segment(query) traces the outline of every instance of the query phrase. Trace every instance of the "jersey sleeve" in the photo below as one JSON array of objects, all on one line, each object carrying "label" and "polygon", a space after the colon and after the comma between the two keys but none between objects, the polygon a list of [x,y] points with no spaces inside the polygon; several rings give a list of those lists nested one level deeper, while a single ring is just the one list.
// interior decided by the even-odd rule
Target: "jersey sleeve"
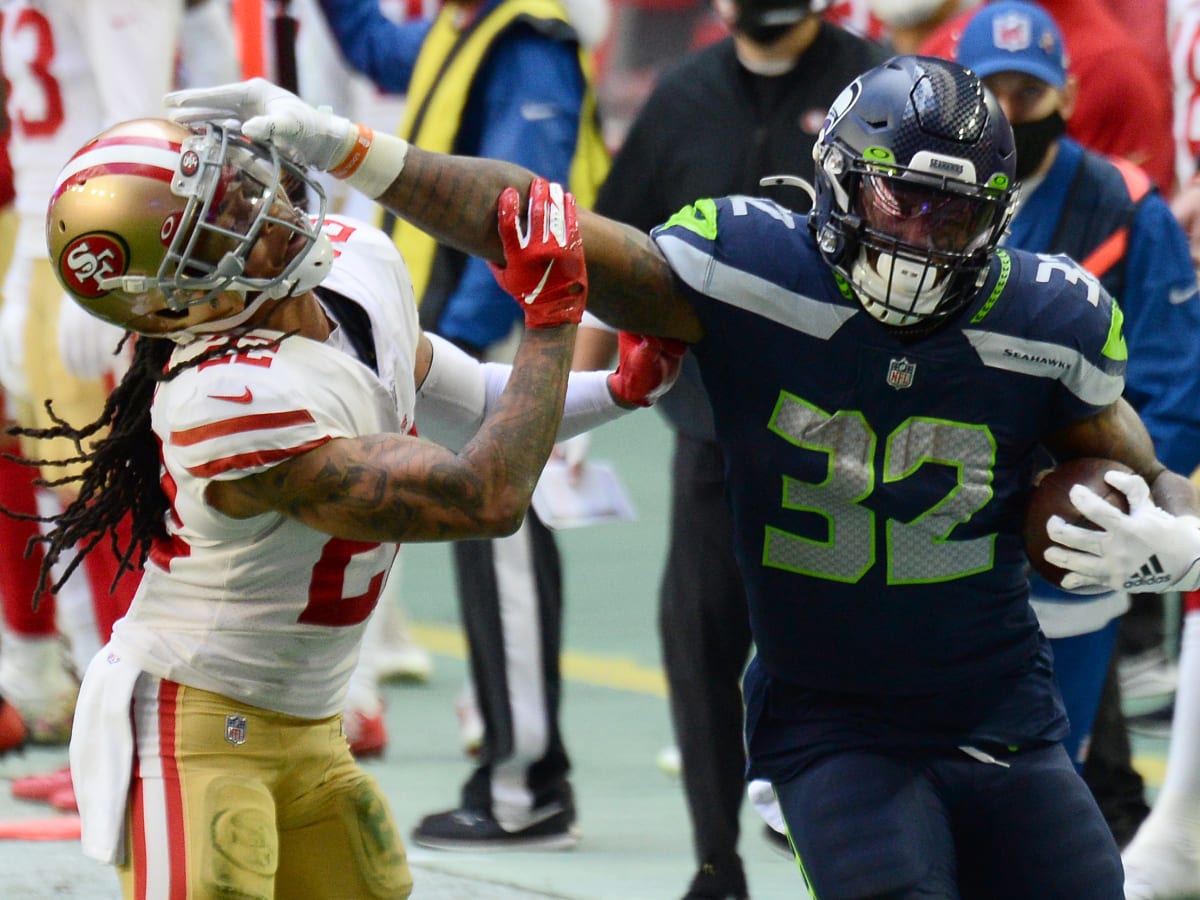
[{"label": "jersey sleeve", "polygon": [[729,268],[776,283],[788,283],[796,276],[797,255],[789,245],[807,229],[805,218],[767,199],[735,195],[716,199],[700,199],[672,215],[666,222],[652,230],[651,235],[675,271],[689,287],[702,294],[720,296],[723,292],[722,282]]},{"label": "jersey sleeve", "polygon": [[250,334],[239,340],[239,352],[190,368],[162,386],[154,405],[154,429],[162,444],[164,458],[199,479],[232,480],[261,472],[333,440],[362,434],[361,407],[354,399],[363,395],[366,382],[351,368],[356,364],[314,342],[296,336],[279,341]]},{"label": "jersey sleeve", "polygon": [[1124,318],[1121,308],[1096,279],[1066,255],[1019,254],[1015,257],[1023,270],[1018,283],[1027,294],[1027,302],[1036,309],[1026,341],[1007,344],[1005,350],[1013,366],[1053,367],[1064,390],[1059,394],[1059,414],[1064,424],[1093,414],[1117,401],[1124,391],[1128,354],[1124,332]]}]

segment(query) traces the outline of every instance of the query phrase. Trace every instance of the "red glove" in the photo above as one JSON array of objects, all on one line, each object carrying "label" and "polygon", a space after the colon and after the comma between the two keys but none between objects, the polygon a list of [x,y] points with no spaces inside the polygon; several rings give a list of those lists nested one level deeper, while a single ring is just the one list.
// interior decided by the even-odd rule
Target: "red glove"
[{"label": "red glove", "polygon": [[608,377],[609,391],[620,405],[649,407],[672,387],[679,375],[683,356],[687,349],[686,344],[678,340],[623,332],[619,332],[618,367]]},{"label": "red glove", "polygon": [[528,229],[523,231],[520,219],[519,193],[511,187],[505,189],[498,200],[498,228],[506,258],[505,267],[489,264],[498,283],[524,307],[527,328],[553,327],[567,323],[579,323],[587,297],[587,275],[574,197],[559,185],[538,177],[531,182],[528,205]]}]

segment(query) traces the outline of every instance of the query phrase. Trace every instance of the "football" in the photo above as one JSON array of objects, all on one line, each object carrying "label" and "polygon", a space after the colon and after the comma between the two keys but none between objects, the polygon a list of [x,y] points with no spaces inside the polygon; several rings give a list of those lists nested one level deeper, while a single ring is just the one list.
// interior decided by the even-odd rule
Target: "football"
[{"label": "football", "polygon": [[1026,512],[1024,531],[1024,543],[1031,565],[1045,579],[1056,587],[1061,587],[1061,581],[1066,571],[1044,561],[1044,551],[1053,543],[1046,532],[1046,522],[1053,515],[1058,515],[1068,522],[1081,527],[1094,528],[1094,524],[1079,512],[1070,501],[1069,492],[1073,485],[1082,484],[1110,503],[1128,513],[1128,504],[1124,494],[1104,481],[1104,473],[1114,470],[1128,472],[1133,471],[1124,464],[1113,460],[1086,457],[1071,460],[1044,472],[1036,482]]}]

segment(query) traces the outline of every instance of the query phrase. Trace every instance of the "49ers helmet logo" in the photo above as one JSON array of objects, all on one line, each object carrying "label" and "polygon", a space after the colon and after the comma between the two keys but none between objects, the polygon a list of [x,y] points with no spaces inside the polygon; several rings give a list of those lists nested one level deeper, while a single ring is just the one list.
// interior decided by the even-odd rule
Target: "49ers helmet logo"
[{"label": "49ers helmet logo", "polygon": [[81,236],[70,242],[64,249],[59,259],[59,272],[65,284],[71,292],[82,297],[94,299],[106,295],[109,290],[101,287],[101,280],[122,275],[127,271],[129,254],[123,242],[116,236],[109,233],[98,232]]}]

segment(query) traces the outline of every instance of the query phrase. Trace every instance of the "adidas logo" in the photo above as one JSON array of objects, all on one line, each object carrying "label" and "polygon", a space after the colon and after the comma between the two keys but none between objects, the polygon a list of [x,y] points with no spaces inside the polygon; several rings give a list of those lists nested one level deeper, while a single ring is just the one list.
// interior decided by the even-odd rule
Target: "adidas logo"
[{"label": "adidas logo", "polygon": [[1171,582],[1171,576],[1165,573],[1156,555],[1152,555],[1146,564],[1142,566],[1140,570],[1124,582],[1123,588],[1127,590],[1135,590],[1165,584]]}]

